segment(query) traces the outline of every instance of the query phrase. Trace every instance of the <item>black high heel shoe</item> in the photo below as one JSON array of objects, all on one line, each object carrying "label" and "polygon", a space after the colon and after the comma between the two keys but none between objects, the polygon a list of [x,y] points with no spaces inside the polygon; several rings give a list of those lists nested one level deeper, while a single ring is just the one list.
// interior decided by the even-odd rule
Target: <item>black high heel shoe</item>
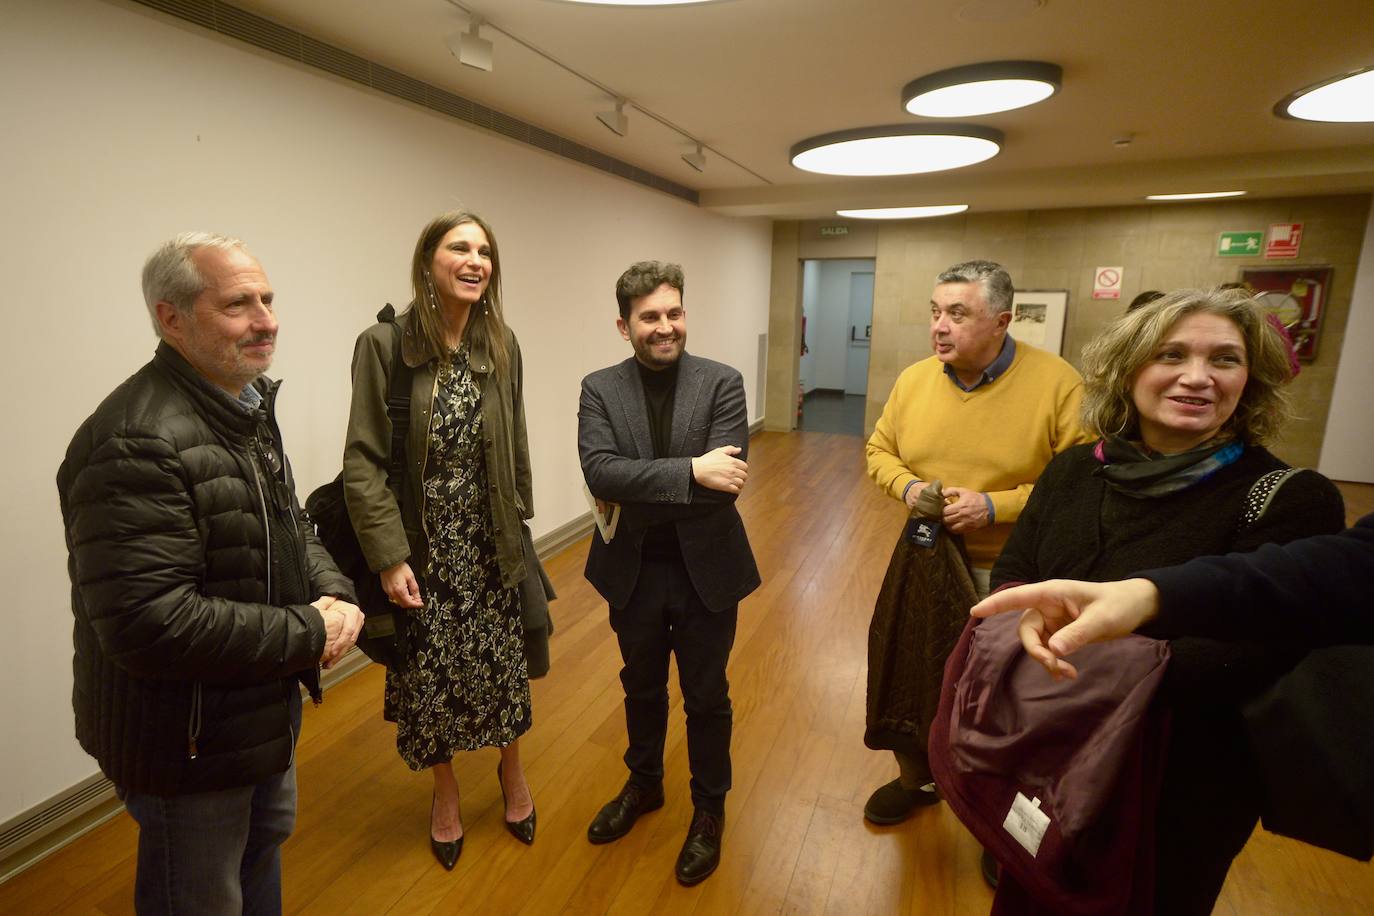
[{"label": "black high heel shoe", "polygon": [[437,801],[437,797],[432,798],[430,847],[435,857],[446,870],[451,871],[455,866],[461,854],[462,850],[464,837],[462,836],[453,841],[440,841],[434,838],[432,834],[433,815]]},{"label": "black high heel shoe", "polygon": [[499,784],[501,788],[503,801],[503,810],[502,817],[506,828],[510,834],[526,845],[532,845],[535,836],[536,822],[536,812],[532,801],[530,814],[519,822],[512,822],[505,820],[506,794],[502,777],[502,769],[500,761],[498,761],[497,775]]}]

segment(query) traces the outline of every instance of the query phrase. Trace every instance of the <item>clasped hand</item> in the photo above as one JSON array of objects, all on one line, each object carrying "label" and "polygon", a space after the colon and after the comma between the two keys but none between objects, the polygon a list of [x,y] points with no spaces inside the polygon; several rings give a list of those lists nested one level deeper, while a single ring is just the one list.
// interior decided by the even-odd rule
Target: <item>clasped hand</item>
[{"label": "clasped hand", "polygon": [[[945,527],[954,533],[960,534],[988,526],[990,522],[987,501],[982,492],[955,486],[949,486],[942,489],[947,502],[942,513]],[[919,495],[929,484],[925,481],[917,481],[906,489],[904,500],[908,508],[914,508]]]},{"label": "clasped hand", "polygon": [[364,616],[361,610],[355,605],[331,596],[322,596],[311,604],[321,613],[325,627],[326,643],[320,662],[323,668],[329,668],[350,649],[354,646],[363,626]]}]

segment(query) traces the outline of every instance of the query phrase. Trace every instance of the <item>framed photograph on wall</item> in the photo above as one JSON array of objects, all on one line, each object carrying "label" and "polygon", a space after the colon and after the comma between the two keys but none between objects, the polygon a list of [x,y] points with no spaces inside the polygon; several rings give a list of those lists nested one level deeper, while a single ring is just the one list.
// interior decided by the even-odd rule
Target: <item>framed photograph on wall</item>
[{"label": "framed photograph on wall", "polygon": [[1056,354],[1061,354],[1066,317],[1068,290],[1025,290],[1017,289],[1013,298],[1012,320],[1009,329],[1012,337],[1019,343],[1026,343]]},{"label": "framed photograph on wall", "polygon": [[1277,317],[1291,335],[1298,360],[1309,361],[1315,358],[1322,318],[1330,292],[1333,270],[1330,266],[1283,268],[1246,268],[1241,271],[1241,281],[1255,293],[1256,301]]}]

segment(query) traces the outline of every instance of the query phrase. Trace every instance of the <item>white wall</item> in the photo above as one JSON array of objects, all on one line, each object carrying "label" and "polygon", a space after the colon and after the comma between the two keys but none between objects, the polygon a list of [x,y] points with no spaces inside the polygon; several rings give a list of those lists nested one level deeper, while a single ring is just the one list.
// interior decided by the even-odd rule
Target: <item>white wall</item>
[{"label": "white wall", "polygon": [[3,464],[5,510],[0,530],[5,588],[0,674],[0,822],[96,772],[72,737],[70,697],[71,628],[65,555],[54,476],[72,432],[110,390],[150,357],[154,343],[138,289],[141,262],[160,241],[183,229],[209,229],[242,236],[261,260],[276,290],[282,338],[273,375],[284,378],[281,423],[303,492],[334,475],[339,467],[352,341],[385,301],[407,302],[407,268],[415,238],[427,218],[461,203],[488,217],[500,239],[508,318],[523,343],[536,501],[536,537],[584,513],[575,445],[577,395],[580,376],[631,354],[614,329],[613,281],[630,261],[652,257],[679,260],[688,275],[689,350],[732,364],[755,379],[758,335],[767,331],[770,225],[733,220],[198,30],[138,6],[94,0],[9,0],[0,32],[0,84],[7,87],[0,147],[1,249],[11,320],[1,379],[9,406]]},{"label": "white wall", "polygon": [[1374,210],[1371,210],[1370,219],[1365,231],[1340,358],[1333,386],[1331,404],[1318,467],[1323,474],[1336,480],[1374,483],[1374,425],[1369,422],[1368,398],[1374,389]]},{"label": "white wall", "polygon": [[815,376],[815,354],[812,348],[819,325],[817,306],[821,260],[805,260],[803,264],[802,293],[802,304],[806,330],[805,339],[808,349],[806,354],[801,356],[799,362],[799,380],[804,394],[816,387]]}]

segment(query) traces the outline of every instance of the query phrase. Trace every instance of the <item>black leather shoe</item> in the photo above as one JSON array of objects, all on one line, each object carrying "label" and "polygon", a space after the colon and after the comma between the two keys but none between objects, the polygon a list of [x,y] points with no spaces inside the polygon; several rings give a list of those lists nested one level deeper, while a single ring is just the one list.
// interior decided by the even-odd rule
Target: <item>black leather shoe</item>
[{"label": "black leather shoe", "polygon": [[679,883],[685,886],[694,886],[709,877],[716,869],[719,863],[724,820],[724,816],[710,813],[696,808],[689,832],[676,862],[675,875]]},{"label": "black leather shoe", "polygon": [[986,883],[991,889],[996,890],[1000,880],[1000,865],[988,850],[983,849],[980,862],[981,872]]},{"label": "black leather shoe", "polygon": [[[532,802],[530,815],[517,822],[504,821],[507,831],[525,845],[532,845],[535,836],[536,818],[536,812]],[[503,805],[503,820],[506,803],[506,794],[502,777],[502,763],[498,762],[497,774],[502,793]]]},{"label": "black leather shoe", "polygon": [[[434,838],[431,832],[430,841],[431,850],[435,857],[446,870],[451,871],[455,866],[461,854],[462,850],[464,837],[460,837],[453,841],[440,841]],[[432,823],[434,807],[437,800],[432,801],[431,822]]]},{"label": "black leather shoe", "polygon": [[626,835],[640,816],[663,806],[664,797],[661,785],[651,789],[639,785],[631,781],[626,783],[619,794],[602,808],[588,828],[588,840],[594,844],[609,843]]},{"label": "black leather shoe", "polygon": [[885,826],[900,823],[908,819],[917,808],[937,804],[941,799],[937,792],[920,789],[906,789],[901,785],[900,778],[880,787],[872,793],[864,808],[864,817],[872,823]]}]

